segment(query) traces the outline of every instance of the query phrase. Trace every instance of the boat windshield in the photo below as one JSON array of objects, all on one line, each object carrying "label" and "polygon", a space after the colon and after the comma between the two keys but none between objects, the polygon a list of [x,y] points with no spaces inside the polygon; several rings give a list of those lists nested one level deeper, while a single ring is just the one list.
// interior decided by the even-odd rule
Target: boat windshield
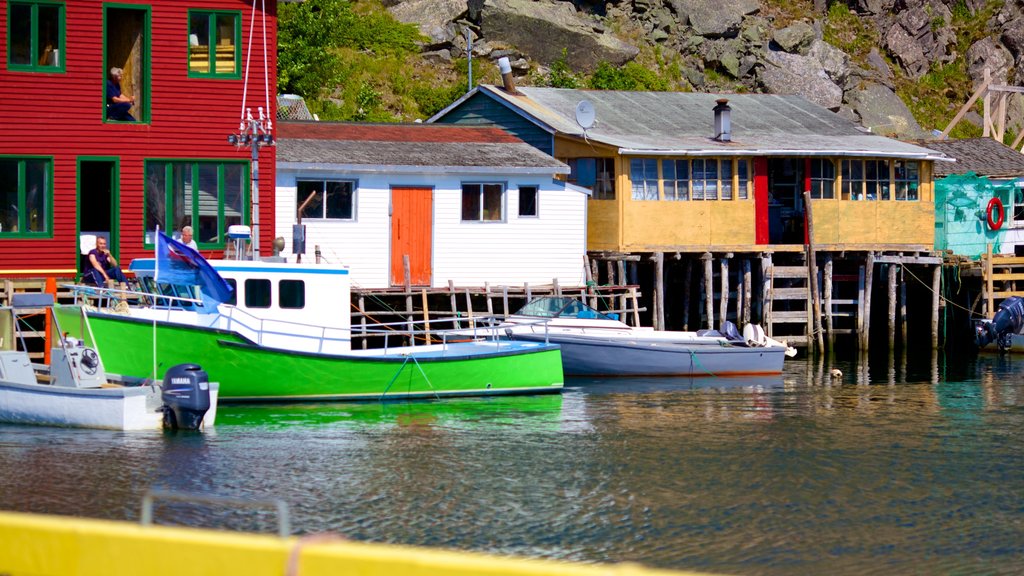
[{"label": "boat windshield", "polygon": [[517,311],[515,315],[544,318],[567,318],[613,320],[614,319],[591,308],[576,299],[564,297],[542,297],[530,302]]},{"label": "boat windshield", "polygon": [[200,297],[195,287],[163,283],[159,283],[149,276],[142,276],[138,278],[143,291],[154,296],[154,307],[159,308],[165,308],[191,310],[197,310],[201,307],[190,302],[165,298],[159,298],[160,295],[167,296],[174,298],[199,299]]}]

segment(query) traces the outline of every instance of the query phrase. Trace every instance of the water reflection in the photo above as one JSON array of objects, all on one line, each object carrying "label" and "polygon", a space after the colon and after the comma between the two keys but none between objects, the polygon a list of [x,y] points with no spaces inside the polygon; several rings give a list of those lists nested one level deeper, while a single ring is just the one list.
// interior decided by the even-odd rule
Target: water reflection
[{"label": "water reflection", "polygon": [[[353,539],[438,546],[589,561],[635,561],[650,565],[743,574],[941,572],[1015,572],[1024,562],[1024,434],[1023,359],[992,356],[954,363],[932,354],[902,356],[879,356],[791,361],[780,378],[572,379],[562,395],[448,400],[435,402],[224,406],[215,432],[197,435],[54,430],[0,424],[0,508],[121,519],[137,519],[139,499],[148,487],[253,498],[282,498],[292,505],[297,532],[334,531]],[[164,506],[157,514],[160,521],[271,532],[274,520],[246,512]]]}]

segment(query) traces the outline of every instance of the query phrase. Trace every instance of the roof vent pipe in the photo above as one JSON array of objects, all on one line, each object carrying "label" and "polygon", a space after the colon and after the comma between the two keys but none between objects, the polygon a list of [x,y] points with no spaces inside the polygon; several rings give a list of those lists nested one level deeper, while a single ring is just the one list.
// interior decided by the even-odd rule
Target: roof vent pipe
[{"label": "roof vent pipe", "polygon": [[731,109],[728,103],[728,99],[723,98],[717,100],[714,109],[714,125],[715,135],[714,139],[723,142],[731,142],[731,121],[730,117]]},{"label": "roof vent pipe", "polygon": [[499,71],[502,77],[504,90],[508,93],[514,95],[520,94],[517,90],[513,79],[512,70],[508,57],[502,57],[498,59]]}]

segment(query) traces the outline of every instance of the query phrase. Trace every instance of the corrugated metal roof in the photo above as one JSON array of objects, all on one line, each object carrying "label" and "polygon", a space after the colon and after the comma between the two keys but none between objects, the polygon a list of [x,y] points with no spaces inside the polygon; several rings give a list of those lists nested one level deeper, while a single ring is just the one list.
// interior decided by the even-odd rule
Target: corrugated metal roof
[{"label": "corrugated metal roof", "polygon": [[[582,137],[617,147],[625,154],[657,153],[661,154],[776,155],[854,155],[946,159],[942,154],[919,146],[868,133],[853,123],[798,96],[770,94],[725,94],[662,92],[639,92],[520,87],[521,95],[510,95],[501,88],[484,85],[479,90],[512,106],[541,125],[566,135]],[[728,98],[731,109],[732,142],[720,142],[713,138],[713,107],[719,98]],[[586,133],[575,121],[575,107],[582,99],[592,102],[596,115],[596,123]]]},{"label": "corrugated metal roof", "polygon": [[[465,170],[470,172],[495,171],[538,174],[563,174],[569,171],[565,164],[501,130],[432,125],[426,130],[420,129],[406,130],[407,126],[393,126],[383,130],[374,125],[371,138],[366,126],[317,125],[313,123],[299,127],[278,124],[277,158],[278,164],[312,168],[322,165],[353,170],[380,171],[384,169],[408,172],[410,168],[423,172]],[[404,141],[400,137],[416,135],[426,137],[443,133],[450,136],[475,134],[474,139],[440,141],[435,138]],[[289,137],[282,134],[303,134],[307,137]]]},{"label": "corrugated metal roof", "polygon": [[990,138],[974,138],[970,139],[939,140],[920,141],[920,144],[941,152],[956,159],[956,163],[949,164],[945,163],[934,165],[934,177],[938,178],[954,174],[964,174],[971,171],[978,175],[993,178],[1017,178],[1024,177],[1024,154]]}]

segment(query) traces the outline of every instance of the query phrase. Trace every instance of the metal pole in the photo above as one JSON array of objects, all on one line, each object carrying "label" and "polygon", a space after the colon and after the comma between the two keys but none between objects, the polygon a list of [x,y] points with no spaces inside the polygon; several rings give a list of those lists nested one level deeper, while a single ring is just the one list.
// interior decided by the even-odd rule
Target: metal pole
[{"label": "metal pole", "polygon": [[259,135],[254,123],[250,127],[254,141],[251,143],[252,151],[251,161],[252,163],[252,177],[251,188],[253,215],[252,216],[252,234],[253,260],[260,260],[260,254],[259,211],[259,153],[260,143],[256,140]]}]

